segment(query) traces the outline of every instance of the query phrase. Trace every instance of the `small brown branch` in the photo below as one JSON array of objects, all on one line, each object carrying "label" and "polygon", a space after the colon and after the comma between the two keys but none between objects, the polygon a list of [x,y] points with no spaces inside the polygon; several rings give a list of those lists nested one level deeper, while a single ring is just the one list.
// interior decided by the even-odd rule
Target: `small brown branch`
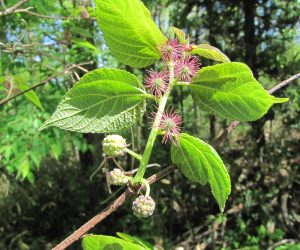
[{"label": "small brown branch", "polygon": [[[269,94],[272,94],[279,90],[288,85],[297,79],[300,78],[300,73],[298,73],[294,75],[286,80],[283,81],[273,87],[269,90],[268,91]],[[215,137],[215,141],[220,141],[230,134],[240,123],[240,121],[236,121],[238,120],[234,121],[233,121],[226,130],[224,130],[216,139]]]},{"label": "small brown branch", "polygon": [[273,87],[269,90],[268,91],[269,94],[273,94],[274,93],[280,89],[286,86],[297,79],[300,78],[300,73],[298,73],[294,75],[286,80],[285,80]]},{"label": "small brown branch", "polygon": [[59,19],[70,20],[78,20],[82,19],[78,17],[74,17],[58,16],[54,16],[44,15],[34,12],[27,10],[24,9],[24,10],[18,12],[26,13],[26,14],[42,18],[51,19],[55,19],[55,20]]},{"label": "small brown branch", "polygon": [[21,0],[14,5],[0,12],[0,17],[2,16],[6,16],[20,11],[21,10],[17,8],[21,7],[24,4],[30,0]]},{"label": "small brown branch", "polygon": [[35,85],[13,96],[8,98],[4,98],[4,99],[0,101],[0,107],[7,103],[8,102],[22,95],[39,87],[46,85],[49,81],[62,74],[64,74],[69,71],[75,68],[77,68],[81,67],[85,65],[89,65],[93,63],[92,61],[88,62],[87,62],[79,64],[75,64],[65,68],[65,69],[49,77],[38,84]]},{"label": "small brown branch", "polygon": [[[91,219],[78,229],[75,231],[68,237],[55,247],[51,250],[61,250],[65,249],[73,243],[79,239],[86,233],[96,225],[102,221],[106,218],[112,213],[116,211],[120,206],[124,204],[127,199],[133,195],[137,192],[129,186],[123,194],[122,194],[107,207],[102,211]],[[151,184],[155,183],[156,182],[176,169],[174,166],[170,166],[163,170],[158,172],[158,173],[153,175],[146,180]]]},{"label": "small brown branch", "polygon": [[69,246],[76,241],[96,225],[107,217],[112,213],[118,209],[126,200],[128,197],[132,196],[132,192],[127,191],[130,189],[128,189],[122,194],[112,203],[101,212],[95,216],[75,231],[67,238],[58,245],[51,250],[61,250],[65,249]]}]

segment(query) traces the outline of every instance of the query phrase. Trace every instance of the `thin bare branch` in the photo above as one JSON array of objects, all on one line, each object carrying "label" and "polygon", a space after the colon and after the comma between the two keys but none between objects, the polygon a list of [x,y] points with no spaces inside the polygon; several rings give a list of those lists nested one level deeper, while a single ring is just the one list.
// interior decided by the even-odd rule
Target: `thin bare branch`
[{"label": "thin bare branch", "polygon": [[273,87],[268,91],[269,94],[273,94],[274,93],[280,89],[286,86],[294,81],[299,78],[300,78],[300,73],[298,73],[294,75],[286,80],[285,80]]},{"label": "thin bare branch", "polygon": [[65,68],[65,69],[59,72],[58,72],[37,84],[11,97],[7,98],[4,99],[0,101],[0,107],[12,100],[13,100],[19,96],[23,95],[28,92],[37,88],[45,85],[51,80],[60,75],[64,74],[73,69],[78,68],[78,66],[90,65],[94,62],[91,61],[89,62],[87,62],[79,64],[74,64]]},{"label": "thin bare branch", "polygon": [[27,10],[24,9],[23,11],[19,11],[19,12],[26,13],[26,14],[42,18],[49,19],[53,19],[58,20],[56,19],[72,20],[78,20],[82,18],[78,17],[74,17],[60,16],[54,16],[44,15],[34,12]]},{"label": "thin bare branch", "polygon": [[21,10],[17,8],[21,7],[24,4],[30,0],[21,0],[14,5],[10,7],[5,9],[2,11],[0,11],[0,17],[2,16],[6,16],[20,11]]}]

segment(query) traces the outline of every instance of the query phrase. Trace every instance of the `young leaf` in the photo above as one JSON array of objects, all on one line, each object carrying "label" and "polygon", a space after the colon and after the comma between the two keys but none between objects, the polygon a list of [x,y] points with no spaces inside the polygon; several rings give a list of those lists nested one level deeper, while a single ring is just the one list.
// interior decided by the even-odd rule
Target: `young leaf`
[{"label": "young leaf", "polygon": [[225,62],[230,62],[230,59],[223,53],[217,48],[212,46],[208,44],[202,44],[198,45],[194,45],[192,50],[191,53],[200,55],[202,57],[216,61]]},{"label": "young leaf", "polygon": [[218,204],[221,211],[223,212],[225,205],[225,203],[230,193],[231,189],[231,185],[230,178],[228,174],[227,170],[222,160],[218,154],[213,147],[199,139],[188,134],[182,133],[179,137],[180,144],[177,146],[173,145],[171,149],[171,154],[172,162],[177,165],[186,177],[190,180],[194,182],[198,182],[203,185],[207,182],[209,183],[212,191],[212,193]]},{"label": "young leaf", "polygon": [[154,250],[154,247],[148,242],[144,240],[137,236],[132,236],[125,233],[118,232],[117,235],[122,239],[128,242],[134,243],[139,245],[143,247],[147,250]]},{"label": "young leaf", "polygon": [[89,236],[85,236],[82,241],[82,245],[84,250],[134,250],[144,250],[145,248],[139,245],[114,237],[110,236],[98,235],[93,235]]},{"label": "young leaf", "polygon": [[99,53],[98,47],[97,49],[94,45],[87,41],[81,40],[73,39],[73,43],[78,47],[81,48],[81,47],[89,49],[96,55],[100,54]]},{"label": "young leaf", "polygon": [[172,29],[176,36],[178,40],[181,44],[189,44],[189,38],[187,34],[182,30],[175,27],[172,27]]},{"label": "young leaf", "polygon": [[[24,91],[31,87],[26,83],[30,80],[30,76],[29,72],[25,72],[17,75],[16,75],[12,78],[15,86],[18,90]],[[34,104],[34,105],[42,110],[43,110],[42,105],[40,101],[38,96],[34,90],[33,90],[24,94],[25,98]]]},{"label": "young leaf", "polygon": [[123,63],[130,66],[139,68],[146,67],[156,62],[160,57],[159,46],[166,42],[166,38],[157,27],[152,19],[149,11],[140,0],[96,0],[96,15],[99,26],[103,33],[106,42],[112,53]]},{"label": "young leaf", "polygon": [[116,69],[97,69],[85,75],[65,96],[58,106],[52,117],[43,124],[40,130],[50,126],[55,126],[63,129],[85,133],[106,133],[113,132],[132,125],[135,121],[143,115],[144,111],[144,101],[149,96],[142,88],[137,78],[133,75],[125,71]]},{"label": "young leaf", "polygon": [[23,180],[27,177],[30,171],[30,163],[27,157],[24,158],[24,159],[18,166],[17,178],[21,178]]},{"label": "young leaf", "polygon": [[267,113],[268,109],[274,104],[288,101],[288,98],[276,98],[272,96],[257,82],[248,66],[242,63],[232,62],[205,67],[203,68],[194,76],[190,85],[194,99],[198,102],[203,109],[212,113],[231,120],[250,121],[257,120]]},{"label": "young leaf", "polygon": [[[34,105],[42,110],[43,110],[42,105],[38,96],[34,90],[32,90],[24,94],[27,99],[34,104]],[[23,83],[19,83],[18,85],[17,83],[17,88],[21,90],[22,91],[24,91],[30,87],[28,86],[27,85]]]}]

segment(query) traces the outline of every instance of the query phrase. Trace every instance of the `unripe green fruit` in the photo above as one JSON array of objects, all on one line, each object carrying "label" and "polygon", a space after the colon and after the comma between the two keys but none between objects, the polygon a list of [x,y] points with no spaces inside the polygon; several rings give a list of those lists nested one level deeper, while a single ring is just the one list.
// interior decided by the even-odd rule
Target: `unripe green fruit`
[{"label": "unripe green fruit", "polygon": [[103,147],[103,152],[107,155],[112,157],[116,157],[123,156],[125,152],[126,146],[126,139],[119,135],[107,135],[109,136],[105,137],[102,143]]},{"label": "unripe green fruit", "polygon": [[128,184],[128,176],[125,175],[124,172],[117,168],[113,169],[113,170],[109,172],[110,183],[113,185],[121,186],[126,184],[127,182]]},{"label": "unripe green fruit", "polygon": [[132,209],[135,216],[144,218],[148,217],[152,215],[155,209],[155,202],[150,196],[146,196],[142,195],[142,196],[137,197],[134,201],[132,205]]}]

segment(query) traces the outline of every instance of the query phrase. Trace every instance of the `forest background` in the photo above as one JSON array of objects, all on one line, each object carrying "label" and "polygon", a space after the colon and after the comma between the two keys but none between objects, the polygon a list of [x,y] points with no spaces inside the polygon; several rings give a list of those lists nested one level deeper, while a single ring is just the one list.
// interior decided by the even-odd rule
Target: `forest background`
[{"label": "forest background", "polygon": [[[133,72],[141,77],[143,72],[119,64],[106,46],[94,16],[93,0],[60,0],[56,1],[38,0],[0,0],[0,249],[50,249],[111,202],[120,191],[107,186],[105,171],[96,171],[103,158],[101,150],[102,135],[83,135],[52,128],[38,133],[38,128],[52,113],[64,94],[87,72],[100,67],[116,67]],[[200,110],[191,98],[185,98],[189,93],[183,89],[174,91],[172,102],[178,106],[185,118],[183,127],[198,137],[213,144],[223,158],[228,167],[232,182],[232,190],[224,214],[220,214],[216,203],[211,196],[209,188],[191,184],[178,172],[173,173],[152,186],[152,196],[158,198],[155,216],[143,221],[133,216],[129,202],[92,230],[91,233],[114,235],[117,231],[137,235],[167,249],[182,247],[186,249],[299,249],[300,213],[299,197],[300,189],[300,96],[298,80],[277,92],[276,97],[290,97],[290,102],[275,106],[259,121],[241,124],[227,136],[215,140],[229,126],[230,121],[215,117]],[[186,30],[194,44],[207,43],[219,48],[232,60],[247,63],[266,90],[300,71],[300,1],[255,0],[144,0],[158,26],[167,34],[169,25]],[[138,152],[142,150],[149,134],[148,121],[146,115],[137,125],[122,133]],[[162,146],[158,143],[154,149],[152,161],[161,164],[161,169],[170,166],[169,146]],[[138,166],[129,157],[119,163],[129,168]],[[153,166],[148,174],[157,172],[160,168]],[[115,164],[111,161],[104,169],[111,169]],[[81,249],[78,241],[71,249]],[[202,59],[202,64],[210,65],[211,61]],[[30,87],[34,90],[26,92]]]}]

